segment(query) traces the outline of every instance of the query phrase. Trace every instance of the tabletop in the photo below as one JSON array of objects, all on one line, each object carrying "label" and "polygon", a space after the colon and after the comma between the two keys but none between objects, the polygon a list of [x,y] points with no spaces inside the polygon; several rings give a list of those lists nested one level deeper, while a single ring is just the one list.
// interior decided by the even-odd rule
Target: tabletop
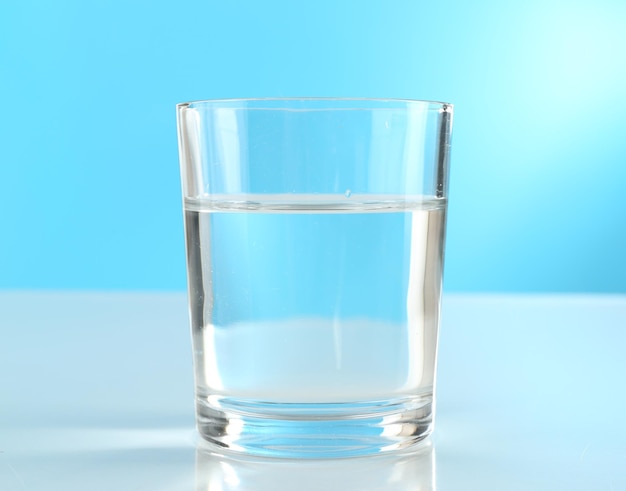
[{"label": "tabletop", "polygon": [[626,295],[478,295],[448,294],[444,296],[439,348],[436,423],[433,436],[413,454],[310,461],[236,458],[212,453],[194,430],[192,363],[185,294],[180,293],[3,291],[0,297],[0,489],[4,491],[152,490],[277,491],[288,490],[434,490],[440,491],[509,490],[626,490]]}]

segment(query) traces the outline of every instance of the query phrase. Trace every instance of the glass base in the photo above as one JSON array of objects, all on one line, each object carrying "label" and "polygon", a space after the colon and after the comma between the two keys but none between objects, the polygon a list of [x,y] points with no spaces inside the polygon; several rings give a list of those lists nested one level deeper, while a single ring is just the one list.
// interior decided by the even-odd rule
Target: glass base
[{"label": "glass base", "polygon": [[202,437],[215,446],[218,452],[230,451],[242,454],[270,457],[289,458],[324,458],[351,457],[376,454],[384,452],[406,450],[418,444],[433,431],[433,405],[432,396],[367,402],[322,404],[304,403],[283,404],[241,400],[218,396],[210,396],[203,399],[197,399],[197,417],[198,429]]}]

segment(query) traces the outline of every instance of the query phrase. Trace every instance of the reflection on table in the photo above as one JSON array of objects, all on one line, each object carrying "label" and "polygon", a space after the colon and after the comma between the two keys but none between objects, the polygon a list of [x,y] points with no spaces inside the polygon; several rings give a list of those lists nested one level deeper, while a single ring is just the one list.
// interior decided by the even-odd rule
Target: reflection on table
[{"label": "reflection on table", "polygon": [[206,444],[198,443],[196,454],[196,491],[319,491],[323,490],[354,491],[435,491],[435,453],[431,442],[427,441],[414,452],[406,455],[384,455],[347,459],[323,460],[289,460],[250,458],[245,458],[215,454]]}]

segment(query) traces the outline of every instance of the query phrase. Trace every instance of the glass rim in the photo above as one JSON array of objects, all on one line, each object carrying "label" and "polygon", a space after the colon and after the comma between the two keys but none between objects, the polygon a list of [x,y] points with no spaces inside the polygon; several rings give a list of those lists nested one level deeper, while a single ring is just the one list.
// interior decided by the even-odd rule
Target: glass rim
[{"label": "glass rim", "polygon": [[[351,97],[267,97],[245,98],[225,98],[193,100],[175,104],[178,110],[194,106],[214,107],[219,108],[220,106],[241,109],[248,109],[247,103],[261,103],[265,102],[272,103],[288,102],[299,103],[352,103],[370,103],[378,105],[380,107],[339,107],[341,106],[334,107],[330,106],[322,108],[328,110],[351,109],[361,109],[361,110],[386,108],[399,109],[393,105],[420,106],[432,109],[447,111],[453,110],[454,104],[441,101],[422,99],[385,98]],[[250,107],[249,109],[286,110],[295,108],[287,106],[281,107]]]}]

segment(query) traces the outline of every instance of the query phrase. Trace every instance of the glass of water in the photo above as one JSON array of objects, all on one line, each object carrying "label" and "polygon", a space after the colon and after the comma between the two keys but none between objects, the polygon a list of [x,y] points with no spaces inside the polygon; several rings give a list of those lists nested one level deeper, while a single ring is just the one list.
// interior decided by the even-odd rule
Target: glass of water
[{"label": "glass of water", "polygon": [[288,99],[207,100],[177,105],[179,144],[185,220],[189,298],[194,357],[197,425],[202,436],[218,448],[253,455],[302,458],[348,457],[411,448],[431,433],[433,425],[436,357],[442,278],[452,106],[447,103],[411,100],[292,98]]}]

